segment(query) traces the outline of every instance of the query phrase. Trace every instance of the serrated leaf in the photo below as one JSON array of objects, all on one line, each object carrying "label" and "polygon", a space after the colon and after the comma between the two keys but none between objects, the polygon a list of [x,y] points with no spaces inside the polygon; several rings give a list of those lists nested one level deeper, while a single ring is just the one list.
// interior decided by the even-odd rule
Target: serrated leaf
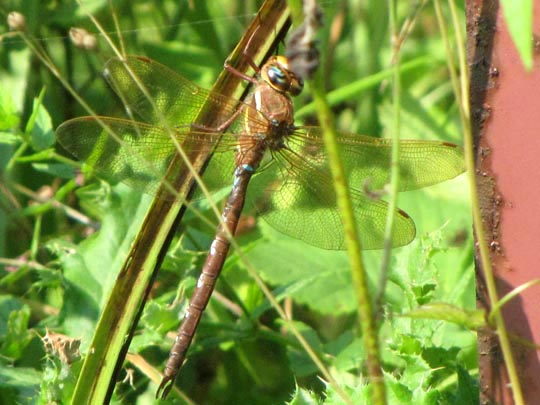
[{"label": "serrated leaf", "polygon": [[20,299],[13,297],[9,295],[0,296],[0,337],[4,338],[8,332],[8,323],[10,314],[14,311],[18,311],[22,308],[24,304]]},{"label": "serrated leaf", "polygon": [[393,375],[385,373],[385,384],[388,388],[387,392],[388,396],[388,404],[411,404],[413,394],[407,386],[403,384]]},{"label": "serrated leaf", "polygon": [[28,306],[24,305],[18,310],[14,310],[9,313],[7,324],[7,332],[3,340],[0,350],[3,356],[14,359],[18,359],[32,338],[29,333],[28,328],[28,324],[30,316],[30,310]]},{"label": "serrated leaf", "polygon": [[[368,384],[358,383],[353,385],[347,384],[340,384],[340,387],[346,394],[352,402],[353,404],[364,405],[368,405],[372,403],[370,395],[370,389]],[[332,385],[326,383],[326,399],[324,402],[325,405],[342,405],[344,401],[341,395],[336,391]],[[390,404],[393,402],[387,402]]]},{"label": "serrated leaf", "polygon": [[314,405],[319,404],[319,401],[317,395],[311,391],[301,388],[297,386],[293,398],[286,404],[293,405]]}]

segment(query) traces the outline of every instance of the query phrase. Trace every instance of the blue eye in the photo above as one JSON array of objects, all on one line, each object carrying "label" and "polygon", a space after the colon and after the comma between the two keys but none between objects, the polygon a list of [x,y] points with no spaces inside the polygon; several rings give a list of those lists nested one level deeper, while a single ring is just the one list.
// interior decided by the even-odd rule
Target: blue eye
[{"label": "blue eye", "polygon": [[299,94],[302,90],[303,86],[303,82],[301,78],[296,76],[294,73],[288,70],[288,64],[284,61],[278,60],[278,58],[273,58],[277,60],[272,60],[263,67],[262,77],[273,89],[279,92],[294,96]]},{"label": "blue eye", "polygon": [[286,76],[283,71],[283,70],[276,66],[273,66],[268,69],[268,79],[269,77],[271,83],[275,85],[282,85],[286,83]]}]

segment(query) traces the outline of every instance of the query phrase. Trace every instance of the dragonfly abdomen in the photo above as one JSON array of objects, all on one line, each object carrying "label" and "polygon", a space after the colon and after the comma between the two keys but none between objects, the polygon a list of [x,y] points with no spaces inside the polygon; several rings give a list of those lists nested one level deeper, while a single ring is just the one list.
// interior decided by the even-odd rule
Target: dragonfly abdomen
[{"label": "dragonfly abdomen", "polygon": [[163,389],[162,398],[166,397],[171,388],[175,378],[184,361],[196,329],[200,321],[202,314],[208,303],[215,287],[216,282],[228,254],[230,246],[230,237],[235,233],[244,203],[249,181],[259,162],[254,161],[250,164],[244,163],[237,167],[232,189],[222,214],[220,223],[206,259],[195,289],[178,332],[175,342],[172,348],[164,371],[164,375],[157,394]]}]

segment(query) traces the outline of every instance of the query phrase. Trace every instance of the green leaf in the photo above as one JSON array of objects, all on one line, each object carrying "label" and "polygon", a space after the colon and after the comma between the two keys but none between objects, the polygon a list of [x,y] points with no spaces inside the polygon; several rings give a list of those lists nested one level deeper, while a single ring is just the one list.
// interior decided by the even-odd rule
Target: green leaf
[{"label": "green leaf", "polygon": [[301,388],[297,386],[293,398],[286,404],[293,405],[315,405],[319,404],[319,400],[316,394],[311,391]]},{"label": "green leaf", "polygon": [[[402,139],[419,139],[428,140],[439,139],[459,142],[461,136],[459,127],[457,122],[448,121],[448,112],[441,108],[428,97],[420,98],[416,97],[408,92],[401,94],[403,107],[400,111],[401,126],[400,127],[400,135]],[[391,136],[388,132],[392,125],[395,112],[395,108],[390,101],[383,102],[379,109],[379,113],[381,121],[385,128],[385,136]],[[447,92],[452,89],[448,87]]]},{"label": "green leaf", "polygon": [[[287,346],[288,355],[291,366],[297,376],[307,376],[317,371],[316,366],[304,350],[291,346]],[[310,345],[315,352],[322,353],[322,345],[316,331],[307,325],[301,322],[295,321],[294,324],[302,335]],[[285,328],[286,324],[284,324]]]},{"label": "green leaf", "polygon": [[30,133],[32,146],[35,150],[40,151],[51,147],[55,142],[55,136],[50,115],[43,105],[42,100],[46,91],[44,88],[37,99],[34,99],[32,113],[28,121],[26,128],[26,133]]},{"label": "green leaf", "polygon": [[17,311],[21,310],[24,304],[20,299],[13,297],[9,295],[0,296],[0,336],[3,340],[8,333],[9,329],[8,323],[10,315],[13,311]]},{"label": "green leaf", "polygon": [[30,316],[30,310],[28,306],[24,305],[18,310],[14,310],[9,313],[7,324],[7,332],[3,340],[0,350],[2,355],[13,359],[17,359],[20,358],[25,348],[30,342],[33,339],[28,330],[28,324]]},{"label": "green leaf", "polygon": [[[0,85],[0,131],[16,128],[19,124],[19,117],[15,106],[11,97],[4,88]],[[4,135],[0,133],[0,139],[4,139]]]},{"label": "green leaf", "polygon": [[74,389],[81,362],[76,363],[74,367],[71,366],[64,363],[57,357],[49,357],[44,369],[41,383],[40,398],[44,403],[65,403],[70,402]]},{"label": "green leaf", "polygon": [[[369,385],[364,381],[359,379],[352,384],[348,384],[342,383],[340,386],[341,389],[345,391],[348,396],[352,401],[353,404],[367,405],[371,404],[370,391]],[[326,401],[323,402],[328,405],[332,404],[339,405],[343,404],[343,400],[341,396],[336,392],[330,384],[326,384]],[[391,401],[387,403],[392,404]],[[398,402],[393,402],[393,403],[400,403]]]},{"label": "green leaf", "polygon": [[113,188],[111,193],[105,200],[101,200],[100,209],[103,214],[103,226],[100,231],[86,239],[77,246],[72,246],[57,250],[64,270],[66,287],[64,305],[62,309],[65,333],[71,336],[84,337],[82,346],[89,344],[89,339],[93,332],[100,310],[103,306],[120,268],[138,229],[147,206],[148,198],[141,204],[141,194],[122,185]]},{"label": "green leaf", "polygon": [[[342,252],[322,250],[293,239],[277,234],[278,239],[256,244],[246,253],[249,262],[259,270],[261,277],[269,283],[287,286],[287,295],[298,301],[323,314],[338,314],[349,313],[355,310],[356,300],[351,288],[350,269],[346,255]],[[260,224],[261,228],[271,232],[266,224]]]},{"label": "green leaf", "polygon": [[15,145],[21,142],[21,137],[14,134],[6,132],[1,132],[0,130],[0,144],[13,145]]},{"label": "green leaf", "polygon": [[65,179],[72,179],[75,175],[76,171],[72,165],[61,163],[35,163],[31,165],[37,171]]},{"label": "green leaf", "polygon": [[388,388],[387,392],[389,404],[411,404],[413,395],[410,389],[405,385],[400,382],[397,377],[385,373],[385,381]]},{"label": "green leaf", "polygon": [[178,319],[175,315],[175,311],[172,311],[169,306],[160,304],[155,301],[153,301],[146,305],[145,307],[142,319],[146,329],[150,329],[158,332],[162,335],[167,331],[175,328],[178,324]]},{"label": "green leaf", "polygon": [[159,332],[154,329],[148,329],[144,328],[141,333],[134,336],[130,344],[130,352],[139,353],[145,349],[150,347],[154,347],[162,343],[163,339],[163,333]]},{"label": "green leaf", "polygon": [[479,386],[477,381],[463,368],[458,366],[457,370],[458,378],[458,387],[456,395],[456,399],[455,403],[470,405],[474,405],[478,403],[479,393]]},{"label": "green leaf", "polygon": [[357,368],[362,364],[365,359],[365,355],[364,344],[361,338],[356,338],[348,345],[338,352],[334,361],[334,365],[338,370],[343,371],[348,371]]},{"label": "green leaf", "polygon": [[511,36],[521,57],[522,62],[527,70],[531,70],[533,66],[533,56],[532,52],[533,48],[532,34],[533,30],[533,0],[501,0],[503,13],[505,17],[505,21]]},{"label": "green leaf", "polygon": [[3,403],[8,404],[30,403],[29,398],[33,398],[38,391],[42,375],[35,368],[23,367],[6,367],[2,366],[0,369],[0,393]]}]

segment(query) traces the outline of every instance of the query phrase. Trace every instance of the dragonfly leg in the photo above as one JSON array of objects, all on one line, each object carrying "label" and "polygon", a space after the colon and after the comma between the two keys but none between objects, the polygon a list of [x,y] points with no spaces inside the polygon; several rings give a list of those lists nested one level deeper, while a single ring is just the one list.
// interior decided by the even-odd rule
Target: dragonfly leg
[{"label": "dragonfly leg", "polygon": [[[239,77],[251,83],[256,84],[258,83],[257,79],[251,76],[245,74],[241,72],[235,68],[230,64],[228,60],[227,60],[224,65],[224,69],[225,69],[234,75]],[[258,66],[254,64],[253,60],[249,57],[248,56],[247,60],[250,66],[258,73],[260,69],[259,68]]]},{"label": "dragonfly leg", "polygon": [[[249,65],[255,72],[256,74],[260,74],[260,68],[256,64],[251,56],[248,52],[251,42],[255,35],[261,25],[262,21],[259,21],[259,23],[254,30],[251,35],[242,53],[242,54]],[[254,84],[258,83],[257,79],[251,76],[245,74],[241,72],[232,66],[229,59],[227,59],[224,64],[224,68],[231,73],[241,78]],[[260,20],[260,16],[258,14],[256,18]]]},{"label": "dragonfly leg", "polygon": [[226,120],[218,126],[214,128],[211,128],[201,124],[192,123],[191,127],[197,130],[204,131],[205,131],[213,133],[219,133],[223,132],[238,118],[239,114],[243,111],[243,107],[240,107]]}]

